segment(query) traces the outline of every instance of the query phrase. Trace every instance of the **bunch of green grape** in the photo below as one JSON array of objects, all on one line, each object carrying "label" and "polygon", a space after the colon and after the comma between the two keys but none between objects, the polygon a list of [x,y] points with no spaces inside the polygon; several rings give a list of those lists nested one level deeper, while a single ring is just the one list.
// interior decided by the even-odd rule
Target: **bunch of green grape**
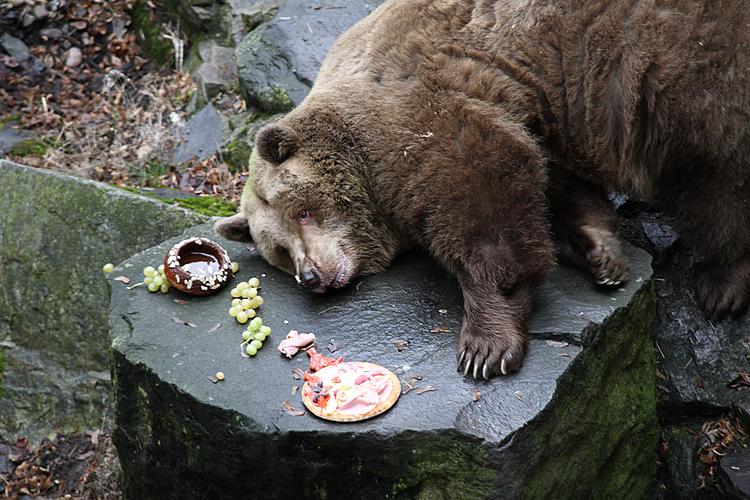
[{"label": "bunch of green grape", "polygon": [[260,288],[260,280],[255,277],[246,282],[241,282],[234,288],[230,292],[233,299],[229,311],[229,315],[235,318],[241,325],[256,317],[256,309],[263,304],[263,298],[258,293],[258,288]]},{"label": "bunch of green grape", "polygon": [[144,283],[150,292],[154,293],[160,290],[163,293],[167,293],[171,287],[171,285],[164,272],[164,265],[160,265],[157,270],[153,266],[148,266],[143,269]]},{"label": "bunch of green grape", "polygon": [[246,331],[243,332],[242,337],[243,341],[241,345],[243,352],[250,356],[255,356],[258,350],[262,348],[263,342],[271,333],[271,328],[262,324],[262,320],[260,317],[256,317],[250,321]]}]

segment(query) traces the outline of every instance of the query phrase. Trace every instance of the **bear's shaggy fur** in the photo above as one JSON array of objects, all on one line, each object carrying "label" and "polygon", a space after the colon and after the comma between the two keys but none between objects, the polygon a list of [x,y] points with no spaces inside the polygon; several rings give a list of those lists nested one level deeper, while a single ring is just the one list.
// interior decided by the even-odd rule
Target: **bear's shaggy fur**
[{"label": "bear's shaggy fur", "polygon": [[297,275],[302,285],[318,291],[345,285],[355,274],[381,271],[401,249],[414,245],[425,248],[459,278],[466,310],[459,341],[459,366],[476,377],[509,372],[520,368],[526,347],[526,322],[532,290],[556,260],[550,232],[556,232],[562,258],[589,269],[600,284],[611,285],[626,279],[627,267],[617,236],[616,218],[606,199],[607,188],[657,200],[704,262],[696,296],[708,315],[717,318],[745,313],[750,296],[750,3],[743,0],[523,0],[390,0],[340,38],[325,61],[312,92],[299,107],[258,134],[252,177],[246,188],[240,214],[216,225],[222,233],[239,238],[249,229],[267,260]]}]

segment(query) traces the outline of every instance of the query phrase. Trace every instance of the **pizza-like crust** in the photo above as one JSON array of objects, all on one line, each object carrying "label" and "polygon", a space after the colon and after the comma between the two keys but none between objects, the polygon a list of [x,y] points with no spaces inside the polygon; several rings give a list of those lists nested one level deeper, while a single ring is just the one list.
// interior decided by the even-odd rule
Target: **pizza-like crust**
[{"label": "pizza-like crust", "polygon": [[[390,409],[397,401],[401,393],[401,385],[399,379],[395,374],[381,366],[372,363],[364,362],[347,362],[344,364],[361,368],[367,368],[384,372],[390,378],[390,389],[389,393],[382,396],[378,404],[366,413],[358,414],[343,413],[337,410],[330,413],[326,412],[325,408],[315,405],[312,401],[313,392],[307,381],[303,386],[301,392],[303,402],[309,411],[321,418],[332,421],[341,422],[354,422],[368,419],[378,415]],[[336,370],[339,365],[333,365],[320,369],[315,375],[325,374],[325,370]]]}]

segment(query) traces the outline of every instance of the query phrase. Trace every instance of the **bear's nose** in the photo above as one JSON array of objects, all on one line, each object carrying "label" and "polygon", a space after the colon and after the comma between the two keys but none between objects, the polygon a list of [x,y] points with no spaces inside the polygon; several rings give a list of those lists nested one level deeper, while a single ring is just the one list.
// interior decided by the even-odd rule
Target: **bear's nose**
[{"label": "bear's nose", "polygon": [[305,288],[312,289],[316,288],[320,286],[321,282],[320,276],[314,268],[312,268],[300,274],[299,281],[300,286]]}]

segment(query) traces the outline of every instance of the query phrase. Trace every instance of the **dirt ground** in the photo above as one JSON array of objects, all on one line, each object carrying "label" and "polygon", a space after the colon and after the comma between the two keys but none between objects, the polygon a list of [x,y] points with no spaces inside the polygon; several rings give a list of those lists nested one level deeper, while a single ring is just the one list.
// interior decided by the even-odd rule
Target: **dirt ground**
[{"label": "dirt ground", "polygon": [[14,443],[0,443],[0,497],[15,499],[36,498],[117,499],[121,498],[119,484],[120,470],[115,451],[109,436],[97,430],[79,434],[55,436],[53,440],[46,440],[37,447],[32,446],[25,438],[21,438]]}]

